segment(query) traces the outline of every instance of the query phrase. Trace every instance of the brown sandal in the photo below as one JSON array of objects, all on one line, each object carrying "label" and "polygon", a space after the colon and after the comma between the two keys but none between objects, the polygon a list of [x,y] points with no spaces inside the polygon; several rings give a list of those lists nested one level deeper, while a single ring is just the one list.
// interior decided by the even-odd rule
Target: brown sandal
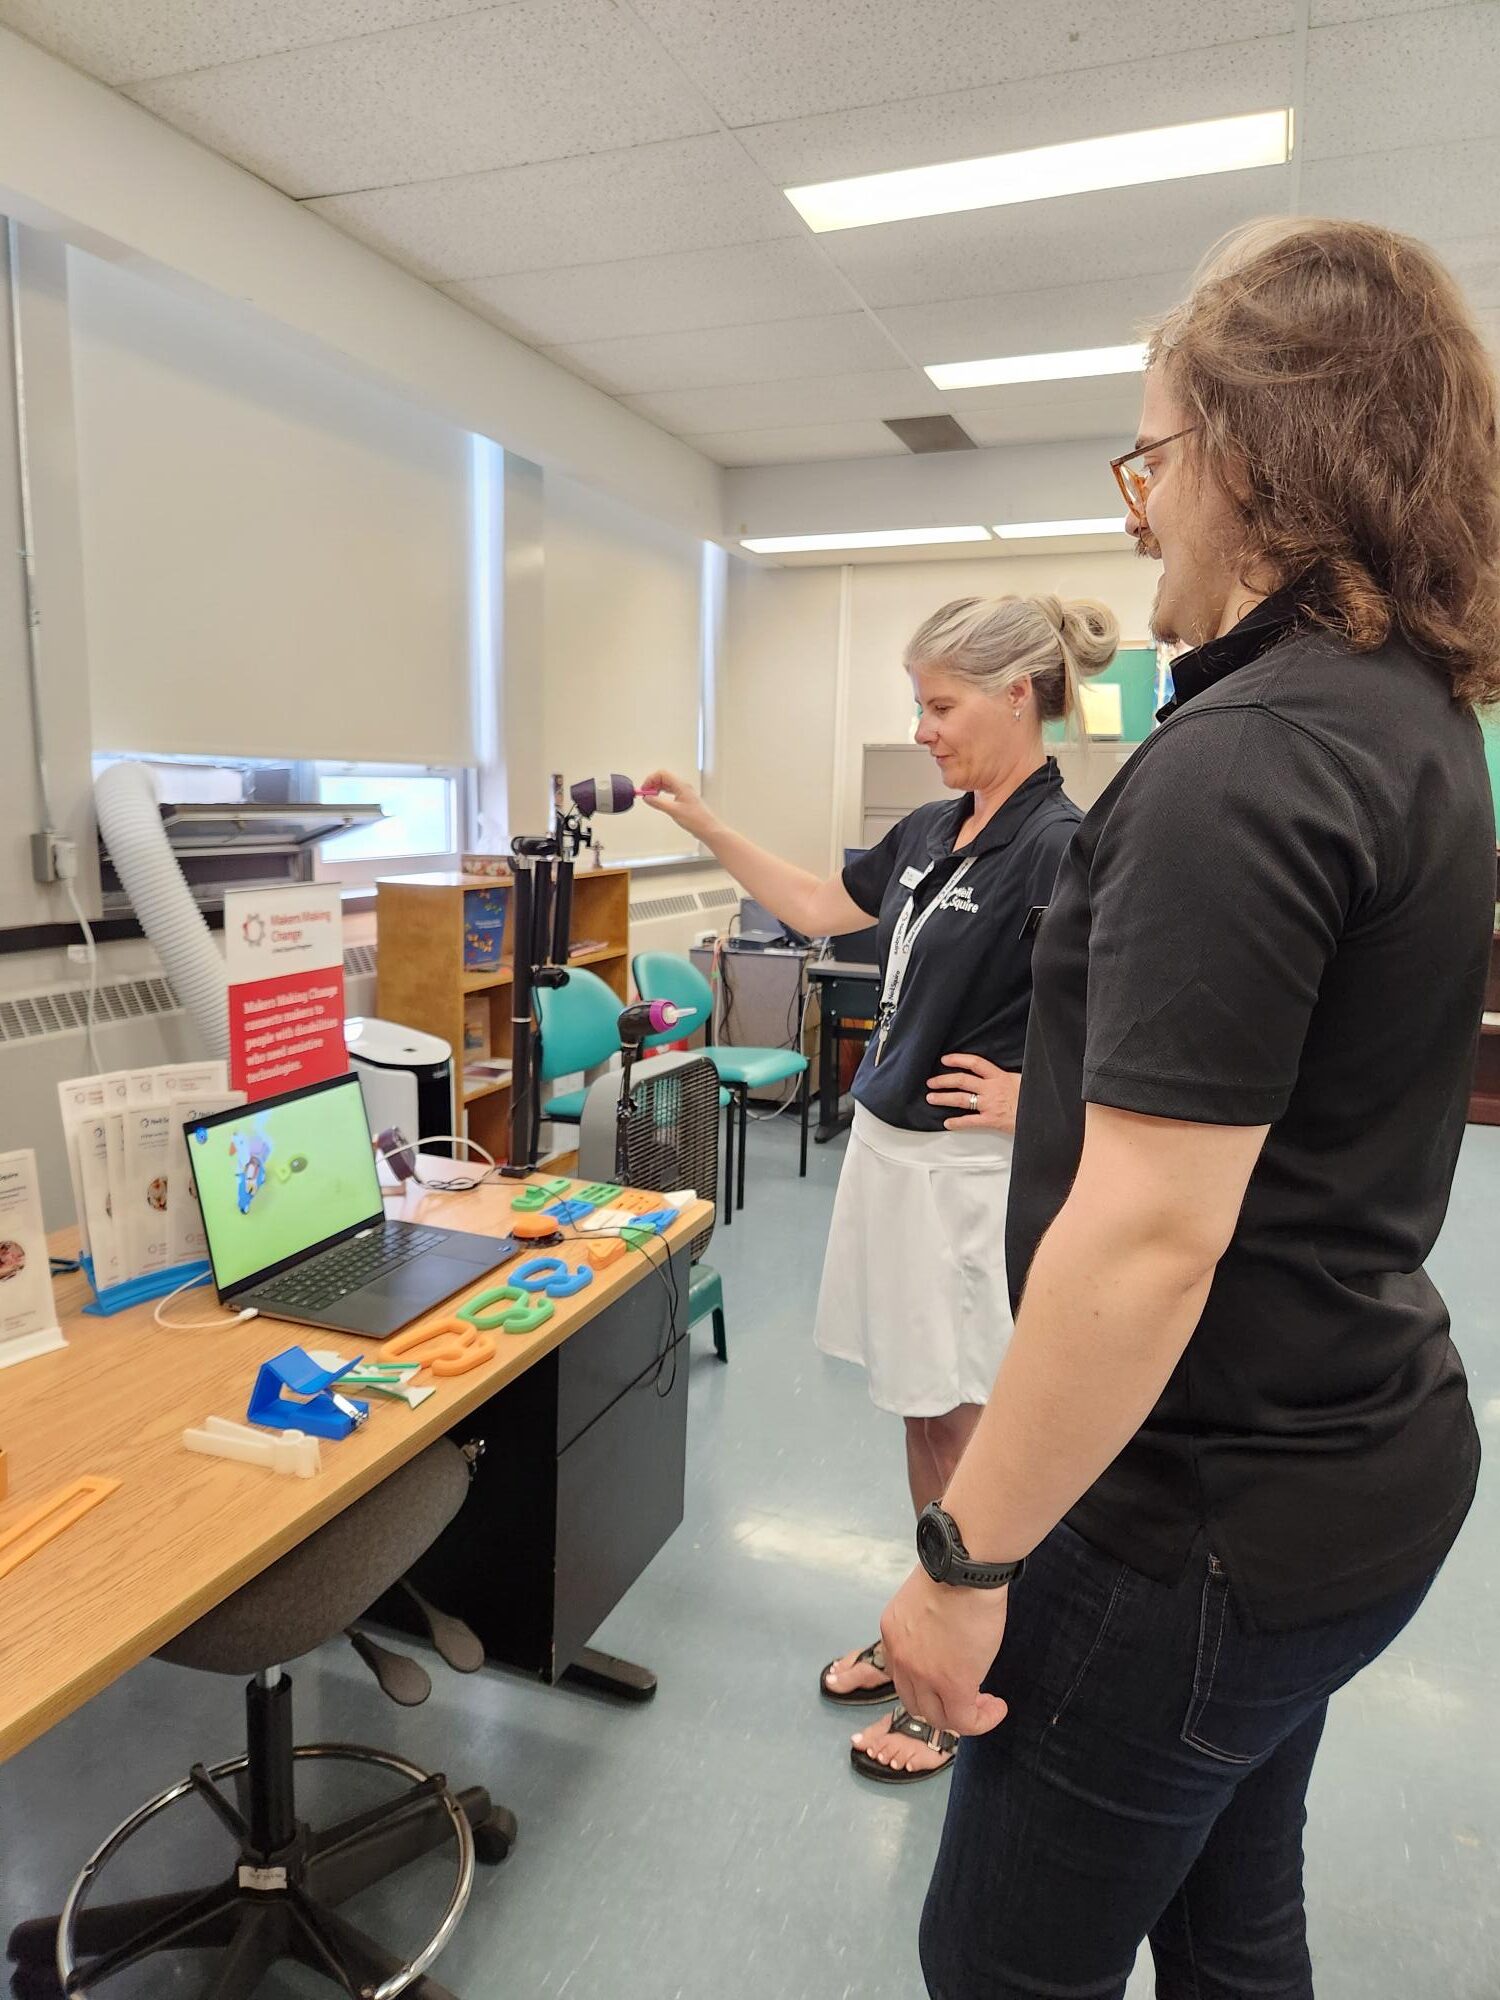
[{"label": "brown sandal", "polygon": [[950,1768],[956,1754],[958,1735],[930,1725],[898,1705],[892,1714],[890,1734],[907,1736],[924,1743],[941,1754],[946,1760],[928,1770],[899,1769],[884,1765],[868,1751],[851,1746],[850,1755],[852,1765],[861,1775],[882,1783],[898,1785],[912,1783],[939,1775]]},{"label": "brown sandal", "polygon": [[[820,1675],[820,1691],[824,1699],[836,1705],[847,1706],[882,1705],[894,1699],[896,1692],[894,1682],[889,1678],[877,1685],[840,1692],[832,1690],[827,1686],[827,1677],[841,1662],[836,1659],[827,1664]],[[877,1640],[857,1654],[853,1665],[867,1664],[884,1671],[885,1659],[876,1657],[881,1651],[882,1641]]]}]

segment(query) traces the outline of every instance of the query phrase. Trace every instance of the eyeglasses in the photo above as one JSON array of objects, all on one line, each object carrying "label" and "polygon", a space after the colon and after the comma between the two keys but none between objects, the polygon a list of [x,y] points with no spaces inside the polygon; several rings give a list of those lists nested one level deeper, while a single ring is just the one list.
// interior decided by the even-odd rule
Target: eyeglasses
[{"label": "eyeglasses", "polygon": [[1151,470],[1144,468],[1137,469],[1133,462],[1197,430],[1199,426],[1193,425],[1169,436],[1140,445],[1110,461],[1110,467],[1128,510],[1143,522],[1152,479]]}]

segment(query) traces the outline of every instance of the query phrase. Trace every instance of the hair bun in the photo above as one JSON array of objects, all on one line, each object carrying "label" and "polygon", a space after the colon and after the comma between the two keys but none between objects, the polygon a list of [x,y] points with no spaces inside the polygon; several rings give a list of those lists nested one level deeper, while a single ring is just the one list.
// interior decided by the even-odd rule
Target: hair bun
[{"label": "hair bun", "polygon": [[1114,658],[1119,646],[1119,625],[1115,614],[1101,603],[1091,600],[1071,600],[1063,604],[1054,598],[1040,600],[1044,605],[1056,604],[1059,612],[1058,628],[1062,644],[1070,655],[1076,673],[1081,677],[1088,678],[1104,670]]}]

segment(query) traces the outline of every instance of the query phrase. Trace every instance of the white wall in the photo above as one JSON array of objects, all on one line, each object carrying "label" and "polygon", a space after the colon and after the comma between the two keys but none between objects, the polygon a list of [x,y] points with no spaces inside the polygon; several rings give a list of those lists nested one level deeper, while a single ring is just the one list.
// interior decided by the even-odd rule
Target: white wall
[{"label": "white wall", "polygon": [[247,329],[237,318],[78,251],[69,257],[84,575],[96,748],[464,764],[474,751],[469,682],[469,435],[350,372]]},{"label": "white wall", "polygon": [[[545,738],[549,770],[560,770],[570,784],[581,777],[618,771],[637,781],[657,765],[694,777],[698,768],[698,718],[701,677],[702,542],[564,477],[549,474],[544,484]],[[595,828],[611,861],[623,863],[638,856],[694,852],[694,844],[664,817],[639,804],[626,815],[600,818]]]},{"label": "white wall", "polygon": [[730,564],[728,632],[721,702],[719,797],[724,817],[776,851],[816,871],[833,866],[844,845],[859,843],[861,756],[864,743],[906,741],[913,711],[909,684],[900,668],[904,644],[919,624],[940,605],[959,596],[1042,593],[1099,598],[1120,618],[1123,643],[1145,643],[1157,570],[1131,553],[1056,554],[957,561],[874,562],[837,568],[762,568],[737,559]]},{"label": "white wall", "polygon": [[23,546],[13,377],[11,283],[20,321],[32,508],[35,634],[51,806],[55,825],[79,846],[78,896],[86,909],[97,906],[97,875],[88,792],[90,744],[89,705],[67,321],[67,271],[62,244],[19,229],[16,271],[9,272],[5,223],[0,219],[0,928],[71,920],[70,903],[60,887],[38,885],[33,878],[28,838],[45,824],[33,749],[25,591],[16,552]]},{"label": "white wall", "polygon": [[844,572],[839,568],[772,569],[730,559],[725,643],[719,687],[718,767],[710,799],[723,818],[761,844],[800,865],[821,872],[830,865],[840,603]]}]

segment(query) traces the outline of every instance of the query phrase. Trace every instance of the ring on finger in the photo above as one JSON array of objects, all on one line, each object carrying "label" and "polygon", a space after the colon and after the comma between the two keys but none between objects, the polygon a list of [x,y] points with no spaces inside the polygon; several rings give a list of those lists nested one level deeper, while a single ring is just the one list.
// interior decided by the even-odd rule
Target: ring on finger
[{"label": "ring on finger", "polygon": [[980,1098],[978,1092],[970,1092],[970,1107],[971,1113],[978,1113],[980,1106]]}]

